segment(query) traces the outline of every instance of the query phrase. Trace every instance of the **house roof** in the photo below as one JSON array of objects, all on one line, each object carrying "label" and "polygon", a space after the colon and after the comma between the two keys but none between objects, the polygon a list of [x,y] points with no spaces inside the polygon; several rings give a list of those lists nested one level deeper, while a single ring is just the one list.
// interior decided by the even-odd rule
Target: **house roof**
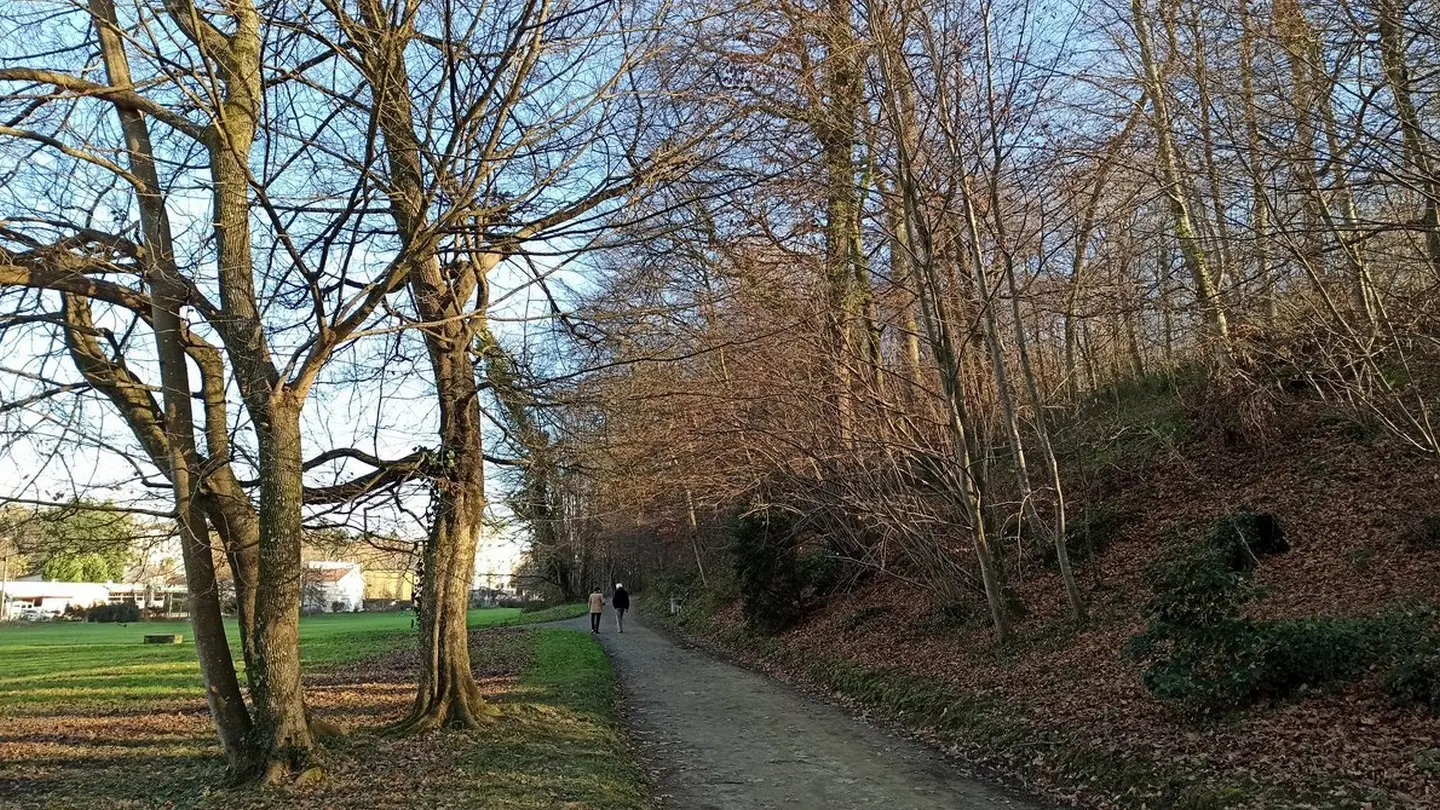
[{"label": "house roof", "polygon": [[314,582],[325,583],[331,583],[338,582],[356,569],[352,568],[311,568],[306,570],[305,575],[307,580]]}]

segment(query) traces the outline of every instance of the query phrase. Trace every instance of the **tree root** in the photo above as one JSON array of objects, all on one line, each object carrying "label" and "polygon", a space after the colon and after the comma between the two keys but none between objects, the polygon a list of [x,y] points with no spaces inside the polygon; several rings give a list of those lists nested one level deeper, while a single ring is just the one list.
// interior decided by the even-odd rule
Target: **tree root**
[{"label": "tree root", "polygon": [[452,694],[436,700],[419,701],[407,717],[385,728],[382,732],[389,736],[404,736],[424,733],[441,729],[475,730],[503,714],[499,708],[479,695],[479,689],[473,688],[461,691],[472,693],[467,695]]}]

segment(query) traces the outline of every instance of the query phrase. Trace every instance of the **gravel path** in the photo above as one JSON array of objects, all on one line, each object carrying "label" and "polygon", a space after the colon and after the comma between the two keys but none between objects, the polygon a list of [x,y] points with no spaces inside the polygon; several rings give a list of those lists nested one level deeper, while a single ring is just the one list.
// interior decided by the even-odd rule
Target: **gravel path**
[{"label": "gravel path", "polygon": [[[600,640],[615,665],[623,684],[629,722],[644,759],[655,772],[665,807],[677,810],[757,810],[761,808],[929,810],[1034,810],[1038,808],[995,788],[963,778],[935,752],[857,721],[833,707],[814,702],[783,684],[678,645],[629,616],[625,634],[616,634],[613,611],[606,609]],[[562,625],[589,633],[589,616]]]}]

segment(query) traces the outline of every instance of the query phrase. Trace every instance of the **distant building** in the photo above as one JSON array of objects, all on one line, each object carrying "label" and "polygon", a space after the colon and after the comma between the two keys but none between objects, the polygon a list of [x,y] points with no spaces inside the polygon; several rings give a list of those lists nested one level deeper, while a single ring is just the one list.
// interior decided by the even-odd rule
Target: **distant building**
[{"label": "distant building", "polygon": [[35,608],[50,614],[61,614],[72,605],[85,608],[105,604],[111,599],[108,584],[96,583],[47,581],[42,579],[28,577],[23,579],[0,582],[0,618],[14,618],[26,609]]},{"label": "distant building", "polygon": [[342,562],[322,561],[313,561],[306,564],[302,592],[302,608],[310,612],[346,612],[363,610],[366,582],[358,564]]},{"label": "distant building", "polygon": [[71,607],[88,609],[100,605],[130,602],[145,610],[160,611],[166,614],[183,613],[188,610],[188,595],[186,587],[182,582],[171,579],[146,583],[124,582],[120,583],[68,582],[49,580],[33,575],[0,582],[0,620],[13,619],[30,609],[37,609],[49,615],[63,614]]},{"label": "distant building", "polygon": [[398,570],[368,569],[364,572],[364,600],[369,601],[389,601],[408,604],[412,599],[414,589],[415,575],[413,570]]},{"label": "distant building", "polygon": [[160,611],[167,614],[188,612],[188,590],[181,575],[147,583],[106,583],[109,594],[108,603],[132,602],[143,609]]}]

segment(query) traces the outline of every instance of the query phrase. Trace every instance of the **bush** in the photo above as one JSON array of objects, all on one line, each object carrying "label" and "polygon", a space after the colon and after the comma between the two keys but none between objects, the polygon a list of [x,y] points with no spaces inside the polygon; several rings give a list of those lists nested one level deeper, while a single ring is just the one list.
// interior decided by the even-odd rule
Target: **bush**
[{"label": "bush", "polygon": [[88,622],[105,623],[125,623],[138,622],[142,619],[139,607],[134,602],[120,602],[118,603],[96,606],[90,609],[87,615]]},{"label": "bush", "polygon": [[1255,626],[1262,644],[1261,668],[1254,674],[1247,698],[1252,699],[1259,696],[1286,697],[1306,686],[1320,686],[1330,682],[1350,680],[1363,673],[1379,655],[1381,649],[1374,643],[1375,622],[1363,619],[1308,618],[1259,624]]},{"label": "bush", "polygon": [[1349,680],[1363,673],[1376,659],[1380,649],[1372,643],[1375,628],[1370,620],[1314,618],[1269,622],[1233,620],[1203,628],[1195,628],[1149,645],[1132,648],[1155,656],[1141,677],[1148,690],[1160,699],[1175,702],[1192,714],[1205,715],[1235,710],[1264,698],[1279,699],[1294,695],[1303,688]]},{"label": "bush", "polygon": [[1388,694],[1396,701],[1402,703],[1418,703],[1426,705],[1433,711],[1440,711],[1440,647],[1435,646],[1433,642],[1428,648],[1415,651],[1401,658],[1387,674],[1386,687]]},{"label": "bush", "polygon": [[828,551],[810,551],[797,557],[797,574],[803,592],[807,592],[817,599],[833,593],[844,579],[846,566],[842,560]]},{"label": "bush", "polygon": [[1186,547],[1162,560],[1149,574],[1154,595],[1146,607],[1150,622],[1146,630],[1132,639],[1127,648],[1130,656],[1148,662],[1141,681],[1159,699],[1176,702],[1193,712],[1201,714],[1239,704],[1251,692],[1247,674],[1257,670],[1263,644],[1252,623],[1243,618],[1241,607],[1254,593],[1248,578],[1230,569],[1226,553],[1206,543]]},{"label": "bush", "polygon": [[1148,663],[1141,679],[1155,697],[1177,703],[1195,715],[1230,711],[1264,697],[1278,698],[1292,695],[1303,687],[1352,678],[1389,654],[1398,619],[1371,620],[1318,618],[1261,622],[1244,617],[1243,606],[1258,594],[1250,577],[1258,556],[1288,550],[1277,520],[1271,515],[1240,513],[1222,518],[1200,542],[1187,545],[1155,566],[1150,576],[1154,594],[1147,606],[1149,626],[1129,642],[1129,654]]},{"label": "bush", "polygon": [[1207,544],[1222,553],[1230,570],[1248,572],[1255,567],[1260,557],[1287,553],[1290,548],[1279,519],[1273,514],[1244,511],[1225,516],[1215,522],[1205,540]]},{"label": "bush", "polygon": [[1164,559],[1150,571],[1150,581],[1154,595],[1146,608],[1156,628],[1163,630],[1207,627],[1239,619],[1241,604],[1254,597],[1254,588],[1247,575],[1232,568],[1228,551],[1209,545],[1186,547]]},{"label": "bush", "polygon": [[753,631],[763,634],[776,634],[792,626],[802,615],[801,593],[803,584],[800,573],[793,528],[783,517],[767,512],[744,515],[738,520],[734,529],[730,549],[746,622]]}]

